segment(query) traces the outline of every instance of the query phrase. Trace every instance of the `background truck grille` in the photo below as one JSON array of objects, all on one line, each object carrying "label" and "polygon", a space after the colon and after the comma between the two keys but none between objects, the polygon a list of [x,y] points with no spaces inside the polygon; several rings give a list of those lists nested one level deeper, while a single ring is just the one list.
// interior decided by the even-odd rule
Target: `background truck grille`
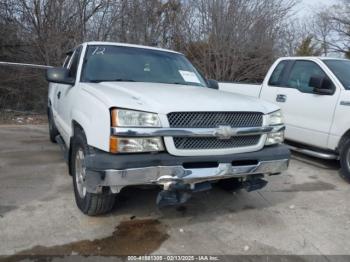
[{"label": "background truck grille", "polygon": [[234,127],[255,127],[262,126],[263,122],[263,114],[258,112],[174,112],[168,114],[168,118],[170,127],[175,128],[215,128],[224,125]]},{"label": "background truck grille", "polygon": [[235,148],[251,146],[258,144],[261,136],[259,134],[254,136],[249,136],[233,137],[227,140],[221,140],[216,138],[198,137],[189,138],[179,137],[175,137],[173,138],[175,146],[178,149],[222,149]]}]

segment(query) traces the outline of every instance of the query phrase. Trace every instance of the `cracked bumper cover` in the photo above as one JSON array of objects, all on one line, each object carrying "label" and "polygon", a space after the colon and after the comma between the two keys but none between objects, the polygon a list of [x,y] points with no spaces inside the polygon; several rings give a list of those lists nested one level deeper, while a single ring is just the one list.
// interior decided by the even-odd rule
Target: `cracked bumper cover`
[{"label": "cracked bumper cover", "polygon": [[[131,185],[158,184],[166,186],[170,183],[194,184],[204,182],[236,177],[245,177],[256,174],[277,174],[287,169],[289,164],[290,152],[285,145],[275,145],[277,146],[266,147],[260,151],[247,153],[217,156],[173,156],[166,153],[148,154],[131,154],[115,155],[97,150],[92,154],[86,157],[86,176],[87,190],[93,193],[98,192],[102,187],[106,186],[111,187],[113,192],[118,192],[121,188]],[[216,167],[185,168],[183,164],[194,163],[209,163],[217,163]],[[244,161],[255,162],[254,164],[240,165],[231,164],[238,161]]]}]

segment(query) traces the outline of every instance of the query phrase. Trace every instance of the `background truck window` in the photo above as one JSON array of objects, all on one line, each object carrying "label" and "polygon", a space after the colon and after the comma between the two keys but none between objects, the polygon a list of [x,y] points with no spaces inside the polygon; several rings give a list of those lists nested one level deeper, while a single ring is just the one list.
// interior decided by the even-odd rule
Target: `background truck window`
[{"label": "background truck window", "polygon": [[324,60],[324,62],[331,70],[337,77],[340,81],[344,87],[345,89],[350,90],[350,61],[348,60],[339,60],[334,59],[330,60]]},{"label": "background truck window", "polygon": [[283,77],[283,73],[285,70],[288,63],[288,61],[284,60],[286,61],[281,61],[277,66],[271,76],[269,81],[269,85],[272,86],[281,86],[282,84]]},{"label": "background truck window", "polygon": [[297,89],[302,92],[305,93],[313,93],[313,87],[309,86],[309,82],[311,77],[314,76],[326,77],[326,75],[323,71],[316,63],[309,61],[296,61],[293,66],[288,78],[287,85],[288,87]]}]

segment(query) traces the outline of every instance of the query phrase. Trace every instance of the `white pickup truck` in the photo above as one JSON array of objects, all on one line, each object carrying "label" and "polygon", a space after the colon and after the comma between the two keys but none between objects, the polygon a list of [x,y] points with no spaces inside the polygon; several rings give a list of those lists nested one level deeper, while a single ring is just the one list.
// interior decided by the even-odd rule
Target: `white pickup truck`
[{"label": "white pickup truck", "polygon": [[76,203],[82,212],[89,215],[95,215],[105,213],[111,210],[114,204],[116,194],[125,186],[155,184],[162,187],[157,199],[158,205],[167,205],[183,203],[189,198],[191,192],[210,189],[212,183],[217,182],[227,189],[241,187],[249,191],[262,188],[267,182],[261,178],[265,175],[276,175],[287,169],[290,156],[289,150],[283,143],[284,123],[278,106],[255,99],[216,90],[218,86],[217,81],[204,79],[182,54],[169,50],[143,46],[101,42],[89,42],[79,46],[69,53],[62,67],[48,69],[46,76],[49,83],[48,110],[50,137],[53,142],[57,141],[63,147],[73,181]]},{"label": "white pickup truck", "polygon": [[285,118],[286,130],[285,137],[292,149],[309,155],[325,159],[339,159],[341,164],[340,174],[350,183],[350,60],[318,57],[288,57],[278,59],[272,66],[261,85],[251,85],[235,83],[219,83],[220,90],[246,95],[274,103],[281,107]]}]

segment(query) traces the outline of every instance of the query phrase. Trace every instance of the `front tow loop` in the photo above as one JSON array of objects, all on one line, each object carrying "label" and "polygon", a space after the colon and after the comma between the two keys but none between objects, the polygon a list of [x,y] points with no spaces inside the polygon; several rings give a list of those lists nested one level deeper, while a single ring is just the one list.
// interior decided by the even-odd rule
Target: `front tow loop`
[{"label": "front tow loop", "polygon": [[185,203],[191,198],[192,194],[193,193],[210,190],[212,187],[210,182],[204,182],[195,184],[193,188],[191,188],[191,185],[178,182],[179,183],[172,183],[168,185],[166,190],[162,190],[158,195],[156,201],[156,202],[159,207],[172,206],[180,205]]},{"label": "front tow loop", "polygon": [[[196,184],[192,187],[188,184],[184,184],[179,182],[175,182],[167,185],[165,190],[160,191],[157,197],[156,202],[159,207],[174,206],[180,205],[186,203],[191,197],[193,193],[205,191],[212,189],[212,184],[209,182],[204,182]],[[264,175],[250,175],[246,180],[242,182],[241,186],[236,188],[235,190],[244,189],[248,192],[258,190],[263,188],[267,185],[267,181],[262,179]]]}]

